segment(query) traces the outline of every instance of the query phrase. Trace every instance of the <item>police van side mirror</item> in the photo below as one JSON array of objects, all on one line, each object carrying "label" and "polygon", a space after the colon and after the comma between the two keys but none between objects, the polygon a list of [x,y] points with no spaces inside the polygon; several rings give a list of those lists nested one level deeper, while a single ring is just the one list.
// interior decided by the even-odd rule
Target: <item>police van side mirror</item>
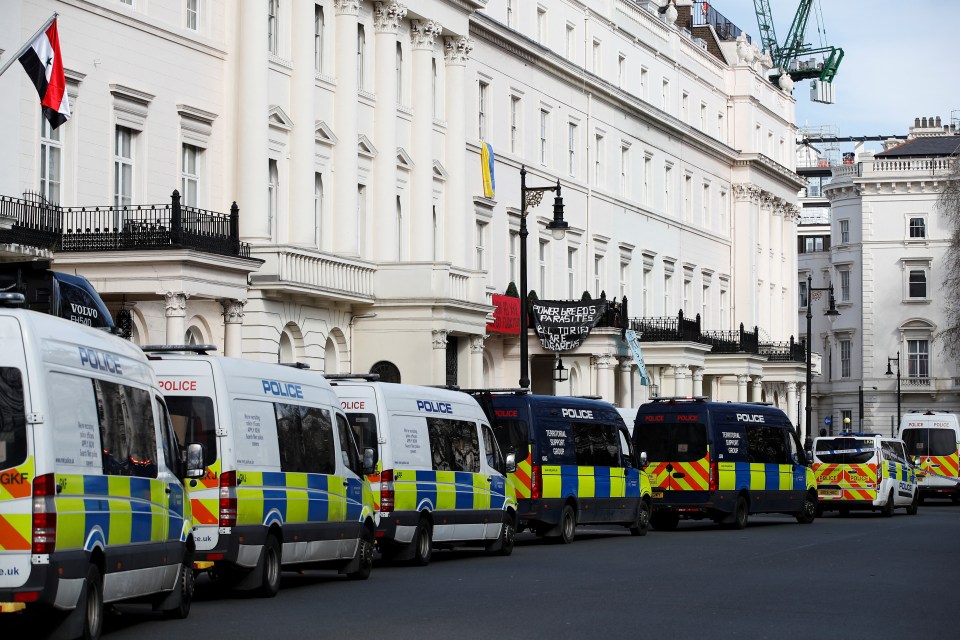
[{"label": "police van side mirror", "polygon": [[200,478],[204,476],[205,471],[203,461],[203,445],[196,443],[192,443],[187,445],[186,456],[186,478]]},{"label": "police van side mirror", "polygon": [[514,473],[517,469],[516,456],[516,452],[509,452],[506,457],[506,473]]},{"label": "police van side mirror", "polygon": [[911,462],[914,466],[919,468],[921,465],[921,460],[920,456],[916,455],[911,458]]},{"label": "police van side mirror", "polygon": [[375,453],[373,448],[364,448],[363,455],[363,467],[362,471],[364,475],[372,475],[376,470],[374,460]]},{"label": "police van side mirror", "polygon": [[646,468],[649,464],[648,457],[646,451],[642,451],[639,455],[639,468],[642,470]]}]

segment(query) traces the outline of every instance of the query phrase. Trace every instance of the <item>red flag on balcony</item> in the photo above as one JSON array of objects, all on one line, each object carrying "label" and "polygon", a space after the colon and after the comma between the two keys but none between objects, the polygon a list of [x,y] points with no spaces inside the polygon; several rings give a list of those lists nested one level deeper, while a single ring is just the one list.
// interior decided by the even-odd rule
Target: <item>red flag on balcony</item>
[{"label": "red flag on balcony", "polygon": [[18,58],[36,88],[41,100],[42,112],[52,128],[56,129],[70,118],[69,100],[66,91],[65,75],[60,50],[56,14],[51,19],[26,46]]}]

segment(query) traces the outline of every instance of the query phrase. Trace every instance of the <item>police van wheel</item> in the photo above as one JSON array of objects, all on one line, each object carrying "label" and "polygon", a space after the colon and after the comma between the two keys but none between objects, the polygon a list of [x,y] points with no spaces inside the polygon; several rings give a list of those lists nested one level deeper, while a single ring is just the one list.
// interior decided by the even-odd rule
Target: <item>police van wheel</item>
[{"label": "police van wheel", "polygon": [[646,500],[641,500],[635,521],[630,528],[631,534],[635,536],[645,536],[649,530],[651,511],[651,504]]},{"label": "police van wheel", "polygon": [[960,505],[960,491],[955,491],[957,492],[954,492],[951,499],[952,499],[952,504],[956,505]]},{"label": "police van wheel", "polygon": [[503,523],[502,522],[500,533],[496,540],[488,545],[486,549],[488,553],[503,556],[510,556],[514,550],[516,528],[513,517],[508,515]]},{"label": "police van wheel", "polygon": [[815,494],[808,492],[805,498],[800,511],[796,517],[797,522],[801,524],[809,524],[815,521],[817,509],[817,502]]},{"label": "police van wheel", "polygon": [[730,527],[737,530],[742,530],[746,528],[748,520],[748,505],[747,498],[743,495],[738,496]]},{"label": "police van wheel", "polygon": [[894,500],[894,493],[892,489],[891,489],[887,496],[887,500],[886,504],[882,507],[881,514],[885,517],[889,517],[893,516],[895,507]]},{"label": "police van wheel", "polygon": [[425,566],[429,564],[432,557],[432,530],[429,523],[425,518],[421,518],[418,523],[412,543],[414,552],[412,560],[412,564],[416,566]]},{"label": "police van wheel", "polygon": [[184,619],[188,617],[190,611],[195,588],[195,576],[191,565],[181,565],[181,574],[178,579],[177,583],[177,587],[180,591],[180,600],[177,607],[163,612],[163,616],[168,619]]},{"label": "police van wheel", "polygon": [[263,556],[262,573],[261,583],[258,592],[261,597],[271,598],[277,595],[280,587],[281,575],[281,548],[275,536],[268,535],[262,551]]},{"label": "police van wheel", "polygon": [[102,577],[98,566],[90,565],[84,586],[85,599],[78,605],[84,607],[84,619],[82,636],[83,640],[95,640],[99,638],[102,632],[104,615],[103,590]]},{"label": "police van wheel", "polygon": [[563,507],[558,525],[559,533],[559,541],[565,544],[569,544],[573,542],[575,537],[576,523],[576,517],[572,506],[568,504]]},{"label": "police van wheel", "polygon": [[365,580],[370,576],[373,566],[374,545],[372,534],[365,526],[358,542],[357,555],[356,557],[359,563],[357,570],[347,574],[347,578],[351,580]]},{"label": "police van wheel", "polygon": [[911,503],[907,508],[907,515],[915,515],[918,513],[919,503],[919,491],[915,490],[913,499]]}]

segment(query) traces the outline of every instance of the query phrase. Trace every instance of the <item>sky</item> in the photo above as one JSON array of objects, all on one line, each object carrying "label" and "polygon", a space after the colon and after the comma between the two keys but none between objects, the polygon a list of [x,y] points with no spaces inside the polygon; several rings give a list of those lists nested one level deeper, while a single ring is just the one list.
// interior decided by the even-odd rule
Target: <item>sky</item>
[{"label": "sky", "polygon": [[[904,135],[917,117],[941,117],[944,124],[950,123],[952,114],[960,124],[960,83],[954,62],[958,43],[957,16],[960,0],[815,0],[806,31],[806,43],[820,47],[822,33],[825,27],[825,43],[843,49],[845,54],[834,81],[836,101],[831,106],[810,102],[808,81],[798,82],[795,89],[797,124],[802,127],[833,126],[840,136],[875,135]],[[759,32],[753,0],[714,0],[713,7],[759,43]],[[777,37],[782,45],[801,0],[769,0]],[[818,25],[817,14],[823,18]]]}]

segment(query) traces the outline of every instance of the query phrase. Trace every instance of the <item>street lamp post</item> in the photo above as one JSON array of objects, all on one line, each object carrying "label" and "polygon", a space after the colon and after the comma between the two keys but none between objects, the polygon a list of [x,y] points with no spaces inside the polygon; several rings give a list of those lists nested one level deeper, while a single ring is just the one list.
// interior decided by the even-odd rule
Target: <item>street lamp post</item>
[{"label": "street lamp post", "polygon": [[542,199],[544,192],[550,191],[555,192],[553,220],[545,226],[551,231],[554,239],[562,240],[569,225],[563,218],[563,203],[559,178],[556,184],[546,187],[526,187],[526,167],[521,165],[521,215],[519,235],[520,245],[520,291],[521,299],[520,322],[520,373],[519,386],[526,390],[530,387],[528,352],[527,302],[528,291],[527,286],[527,240],[528,232],[526,223],[527,211],[528,206],[534,207],[538,205]]},{"label": "street lamp post", "polygon": [[896,357],[887,357],[887,370],[885,373],[886,376],[892,376],[891,362],[896,362],[897,368],[896,372],[897,384],[897,393],[896,397],[897,401],[897,420],[895,426],[898,430],[901,418],[901,380],[900,357],[900,353],[898,350]]},{"label": "street lamp post", "polygon": [[827,287],[812,288],[812,277],[808,274],[807,281],[806,335],[806,375],[805,398],[806,403],[805,412],[805,439],[804,444],[805,450],[810,450],[812,446],[812,435],[811,431],[812,411],[812,303],[815,297],[813,292],[829,292],[829,308],[825,311],[825,315],[832,318],[840,315],[835,305],[834,291],[832,283]]}]

